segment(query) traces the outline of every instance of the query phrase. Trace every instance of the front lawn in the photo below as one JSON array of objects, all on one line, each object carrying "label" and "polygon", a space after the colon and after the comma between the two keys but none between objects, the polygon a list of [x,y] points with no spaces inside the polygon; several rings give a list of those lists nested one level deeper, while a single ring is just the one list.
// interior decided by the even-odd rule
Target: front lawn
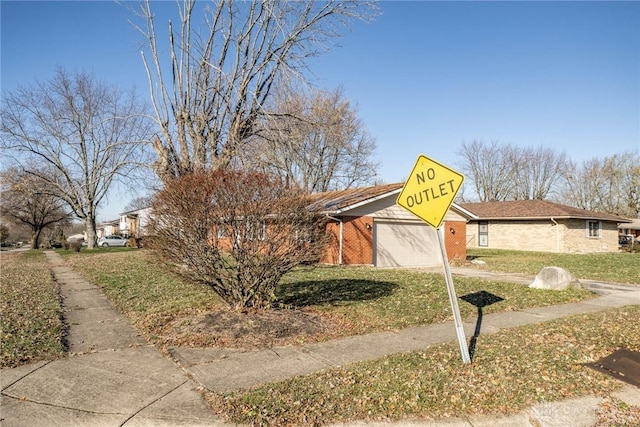
[{"label": "front lawn", "polygon": [[573,254],[560,254],[541,252],[489,249],[468,249],[468,257],[478,259],[487,263],[484,268],[498,272],[521,273],[535,276],[544,266],[554,266],[561,267],[567,270],[579,279],[599,280],[630,284],[640,284],[640,252],[636,252]]},{"label": "front lawn", "polygon": [[[541,324],[518,327],[479,337],[473,364],[462,365],[457,342],[435,346],[422,351],[393,355],[373,361],[352,364],[344,367],[262,386],[252,390],[224,394],[206,393],[208,400],[216,412],[234,422],[255,425],[322,425],[360,420],[377,421],[427,420],[474,415],[494,415],[515,413],[536,404],[592,394],[605,395],[619,388],[621,383],[606,375],[586,367],[585,363],[594,361],[622,347],[640,352],[640,307],[633,306],[592,314],[579,315]],[[640,415],[640,407],[622,405],[614,415],[631,420]],[[639,425],[632,423],[616,425]]]},{"label": "front lawn", "polygon": [[[105,294],[159,345],[218,346],[239,346],[249,348],[300,343],[446,321],[452,318],[443,275],[405,269],[377,269],[369,267],[339,267],[299,268],[284,277],[277,292],[280,310],[274,315],[229,313],[219,298],[208,288],[190,283],[162,270],[152,263],[148,251],[104,252],[100,250],[66,255],[65,260],[77,271],[104,289]],[[523,285],[504,282],[485,281],[474,278],[455,278],[455,286],[459,296],[484,291],[503,299],[482,309],[484,313],[519,310],[524,308],[572,302],[593,297],[593,293],[583,290],[570,290],[563,292],[552,292],[530,289]],[[474,321],[478,308],[460,300],[461,315]],[[266,335],[269,340],[257,339],[256,335]],[[240,329],[233,323],[242,323]]]},{"label": "front lawn", "polygon": [[0,255],[1,270],[0,291],[0,311],[1,315],[0,340],[0,348],[1,354],[0,367],[12,367],[36,361],[55,359],[65,354],[62,338],[64,331],[62,322],[58,288],[52,278],[43,252],[39,251],[4,253]]}]

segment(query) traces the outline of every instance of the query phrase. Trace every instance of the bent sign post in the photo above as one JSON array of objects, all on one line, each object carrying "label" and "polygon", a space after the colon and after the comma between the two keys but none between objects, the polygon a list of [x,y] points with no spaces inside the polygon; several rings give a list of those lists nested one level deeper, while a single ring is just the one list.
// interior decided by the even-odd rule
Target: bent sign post
[{"label": "bent sign post", "polygon": [[446,283],[460,348],[462,359],[465,364],[471,362],[458,305],[457,298],[449,266],[444,239],[444,232],[441,226],[445,216],[464,181],[463,175],[423,155],[420,155],[397,200],[397,204],[406,209],[436,229],[438,239],[442,257]]}]

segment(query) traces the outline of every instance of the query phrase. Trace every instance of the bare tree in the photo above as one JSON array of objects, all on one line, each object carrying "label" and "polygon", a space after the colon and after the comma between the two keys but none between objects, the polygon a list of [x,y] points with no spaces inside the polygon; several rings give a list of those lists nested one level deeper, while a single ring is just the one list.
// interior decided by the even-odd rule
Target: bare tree
[{"label": "bare tree", "polygon": [[[2,123],[0,127],[3,148],[7,149],[17,161],[23,164],[26,172],[46,182],[48,192],[64,200],[77,217],[85,221],[89,248],[93,248],[96,235],[96,218],[98,206],[107,194],[115,179],[126,176],[140,159],[144,142],[148,141],[149,127],[142,108],[138,103],[134,94],[126,93],[97,80],[90,74],[82,72],[71,74],[59,68],[53,78],[45,83],[38,82],[30,87],[19,87],[15,92],[7,94],[2,110]],[[53,170],[53,174],[41,172]]]},{"label": "bare tree", "polygon": [[524,200],[537,199],[542,200],[547,199],[552,196],[556,188],[560,183],[567,166],[567,162],[565,153],[558,153],[552,149],[541,146],[537,147],[515,148],[511,149],[513,155],[512,162],[515,173],[513,179],[514,182],[512,198],[516,200]]},{"label": "bare tree", "polygon": [[604,158],[593,158],[578,164],[571,162],[564,175],[565,182],[563,198],[573,205],[579,207],[634,218],[640,217],[640,152],[636,151],[625,152]]},{"label": "bare tree", "polygon": [[556,153],[553,149],[543,147],[523,148],[494,141],[487,143],[475,139],[472,143],[464,143],[458,154],[463,158],[461,169],[467,176],[474,186],[476,199],[482,202],[527,199],[548,199],[553,195],[561,181],[567,162],[565,153]]},{"label": "bare tree", "polygon": [[161,256],[163,266],[169,266],[192,280],[209,286],[232,307],[238,310],[270,308],[275,298],[275,288],[283,274],[300,264],[318,262],[325,249],[326,238],[324,217],[307,209],[310,203],[303,193],[284,187],[278,180],[262,174],[224,169],[211,172],[194,173],[171,181],[157,194],[153,207],[153,217],[148,229],[150,233],[149,243]]},{"label": "bare tree", "polygon": [[[139,15],[146,21],[141,31],[146,38],[148,50],[143,59],[147,72],[157,124],[162,131],[153,144],[157,154],[156,171],[163,181],[196,171],[211,170],[228,165],[251,137],[259,133],[263,107],[271,95],[275,81],[283,75],[299,76],[304,68],[306,59],[325,49],[330,41],[353,19],[370,17],[374,8],[370,1],[335,1],[329,2],[272,0],[244,2],[221,0],[199,8],[194,0],[183,0],[179,5],[180,22],[176,30],[170,21],[168,27],[168,51],[158,36],[152,2],[148,0],[143,3]],[[201,13],[203,23],[200,27],[195,21]]]},{"label": "bare tree", "polygon": [[279,177],[289,187],[296,187],[311,193],[371,184],[375,181],[377,165],[372,159],[376,147],[375,140],[367,133],[357,115],[357,110],[344,100],[342,90],[338,89],[330,93],[322,91],[314,91],[308,95],[289,89],[280,92],[277,96],[270,115],[269,123],[265,125],[268,130],[250,143],[242,155],[244,163]]},{"label": "bare tree", "polygon": [[7,225],[5,224],[1,224],[0,222],[0,243],[5,243],[8,239],[10,235],[10,231]]},{"label": "bare tree", "polygon": [[565,183],[563,191],[563,197],[570,205],[589,210],[597,210],[599,205],[599,196],[600,190],[596,190],[600,187],[600,178],[601,160],[597,158],[592,159],[584,162],[580,165],[572,161],[568,163],[564,176]]},{"label": "bare tree", "polygon": [[153,196],[142,196],[134,199],[126,205],[124,209],[126,212],[131,211],[143,209],[151,207],[153,203]]},{"label": "bare tree", "polygon": [[474,185],[475,195],[480,202],[509,200],[513,194],[514,174],[514,163],[515,155],[512,147],[505,145],[501,145],[496,141],[492,141],[488,144],[480,140],[475,140],[470,143],[463,143],[462,147],[458,154],[462,157],[461,170]]},{"label": "bare tree", "polygon": [[70,218],[70,214],[66,208],[66,203],[56,196],[51,195],[47,188],[48,183],[35,176],[13,168],[0,173],[0,177],[2,185],[2,203],[0,207],[0,216],[16,224],[28,226],[31,234],[30,244],[32,249],[38,249],[41,235],[45,229],[54,225],[67,222]]}]

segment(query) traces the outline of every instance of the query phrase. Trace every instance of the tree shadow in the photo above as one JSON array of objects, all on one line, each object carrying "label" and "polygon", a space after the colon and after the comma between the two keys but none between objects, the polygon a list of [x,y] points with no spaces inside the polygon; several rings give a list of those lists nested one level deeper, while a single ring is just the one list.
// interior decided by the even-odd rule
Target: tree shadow
[{"label": "tree shadow", "polygon": [[299,282],[282,286],[277,291],[277,299],[280,304],[300,308],[313,305],[331,304],[335,305],[346,304],[351,302],[377,299],[391,294],[398,284],[382,281],[351,279],[336,279],[334,280],[323,280]]},{"label": "tree shadow", "polygon": [[471,339],[469,345],[469,355],[472,360],[476,349],[477,340],[480,334],[482,324],[483,314],[482,308],[504,300],[503,298],[483,290],[481,291],[461,296],[459,298],[477,307],[478,315],[473,337]]}]

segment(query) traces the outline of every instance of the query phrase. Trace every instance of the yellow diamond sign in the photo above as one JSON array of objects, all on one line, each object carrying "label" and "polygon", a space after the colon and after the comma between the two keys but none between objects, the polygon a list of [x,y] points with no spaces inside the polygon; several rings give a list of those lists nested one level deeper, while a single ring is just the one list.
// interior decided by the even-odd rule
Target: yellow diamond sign
[{"label": "yellow diamond sign", "polygon": [[397,204],[403,207],[433,227],[438,229],[464,181],[464,176],[456,171],[435,161],[423,155],[420,155],[397,200]]}]

